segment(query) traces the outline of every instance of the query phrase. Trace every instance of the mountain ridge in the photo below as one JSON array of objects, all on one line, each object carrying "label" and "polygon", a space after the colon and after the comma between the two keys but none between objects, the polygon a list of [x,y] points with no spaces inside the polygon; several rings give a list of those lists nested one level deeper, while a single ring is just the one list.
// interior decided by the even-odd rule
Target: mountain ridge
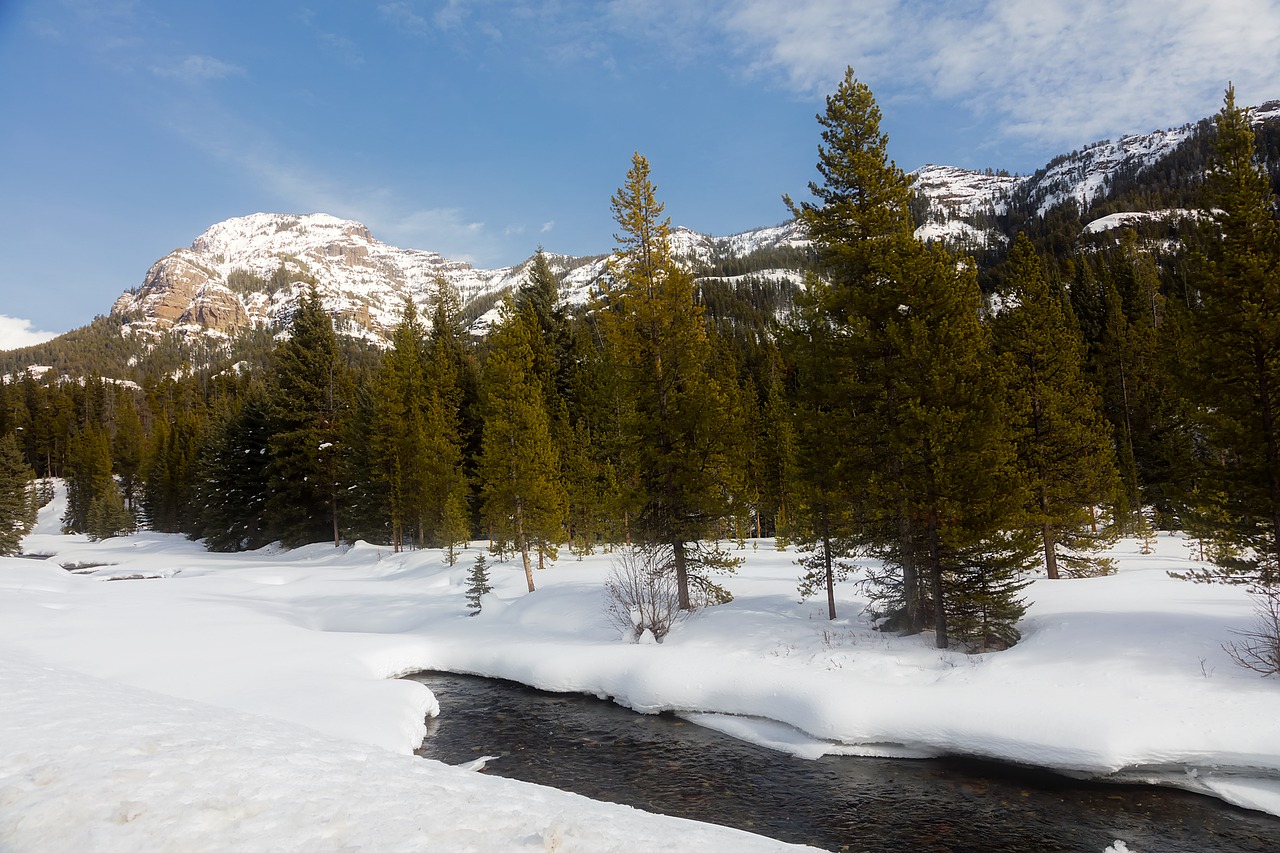
[{"label": "mountain ridge", "polygon": [[[379,241],[365,224],[327,214],[255,213],[214,223],[187,246],[154,261],[140,285],[118,296],[107,317],[46,344],[9,352],[0,369],[9,371],[40,356],[57,353],[62,338],[84,338],[89,331],[126,338],[136,350],[174,349],[173,361],[194,363],[228,347],[240,335],[276,336],[286,331],[301,294],[314,282],[340,334],[384,348],[408,298],[425,310],[446,281],[457,293],[472,331],[481,334],[495,316],[500,298],[522,283],[530,261],[486,271],[424,249],[403,249]],[[1054,158],[1030,176],[928,164],[914,172],[916,235],[924,241],[939,241],[976,256],[980,271],[997,263],[1013,234],[1057,217],[1071,241],[1104,238],[1113,229],[1188,218],[1185,203],[1203,177],[1203,156],[1213,119],[1179,127],[1100,141]],[[794,221],[719,237],[677,226],[672,229],[672,251],[702,279],[734,283],[755,275],[800,284],[813,263],[807,242]],[[607,254],[578,257],[546,252],[553,271],[562,279],[562,301],[568,306],[586,306],[607,272]],[[1178,189],[1136,204],[1122,189],[1141,186],[1160,170],[1177,173]],[[1274,137],[1263,149],[1280,148],[1279,99],[1253,109],[1254,122]],[[1267,163],[1280,184],[1280,157]]]}]

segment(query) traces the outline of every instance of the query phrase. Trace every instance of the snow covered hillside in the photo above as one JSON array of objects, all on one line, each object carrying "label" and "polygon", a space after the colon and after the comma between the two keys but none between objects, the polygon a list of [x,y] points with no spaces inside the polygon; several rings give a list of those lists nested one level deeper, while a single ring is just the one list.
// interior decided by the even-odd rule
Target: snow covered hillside
[{"label": "snow covered hillside", "polygon": [[[662,645],[626,643],[605,616],[602,587],[611,559],[603,553],[578,561],[567,555],[537,576],[538,591],[528,595],[517,563],[498,563],[480,616],[467,617],[466,574],[480,542],[449,567],[437,550],[398,554],[366,544],[233,554],[211,554],[181,537],[147,533],[97,543],[56,533],[57,504],[24,546],[49,560],[0,559],[0,834],[9,849],[120,849],[152,848],[159,837],[191,850],[224,832],[232,847],[264,826],[260,850],[291,833],[333,832],[331,839],[383,849],[412,846],[425,829],[434,849],[519,849],[553,836],[581,841],[554,849],[755,849],[738,834],[693,836],[683,827],[519,787],[395,755],[414,750],[437,703],[423,685],[387,678],[418,669],[439,669],[504,677],[546,689],[606,696],[641,713],[671,710],[792,754],[969,755],[1043,766],[1079,775],[1188,787],[1248,807],[1280,814],[1280,732],[1272,723],[1278,686],[1232,664],[1221,646],[1253,622],[1252,603],[1240,588],[1187,584],[1165,574],[1193,564],[1184,539],[1162,535],[1155,554],[1143,556],[1132,539],[1114,548],[1121,571],[1110,578],[1033,582],[1021,643],[1006,652],[972,656],[934,649],[929,636],[899,637],[873,631],[853,583],[840,586],[837,621],[823,619],[825,603],[797,601],[795,555],[764,539],[736,552],[746,564],[724,582],[736,599],[677,624]],[[379,803],[388,792],[431,805],[424,818],[395,817]],[[481,830],[463,816],[478,803],[512,803]],[[319,775],[335,780],[331,799],[320,793]]]},{"label": "snow covered hillside", "polygon": [[[130,332],[225,337],[245,328],[285,328],[309,279],[315,281],[327,309],[343,333],[384,344],[398,321],[406,299],[412,299],[429,318],[428,303],[444,281],[456,288],[464,305],[482,297],[502,294],[526,281],[528,263],[488,271],[426,251],[394,247],[378,241],[363,224],[323,214],[299,215],[262,213],[220,221],[195,239],[190,248],[176,250],[153,264],[140,287],[119,296],[110,313],[124,319]],[[719,238],[680,228],[672,230],[673,253],[691,263],[708,263],[723,257],[742,257],[760,249],[803,244],[793,224]],[[562,296],[567,304],[584,304],[605,272],[606,257],[576,258],[548,253],[548,261],[562,279]]]}]

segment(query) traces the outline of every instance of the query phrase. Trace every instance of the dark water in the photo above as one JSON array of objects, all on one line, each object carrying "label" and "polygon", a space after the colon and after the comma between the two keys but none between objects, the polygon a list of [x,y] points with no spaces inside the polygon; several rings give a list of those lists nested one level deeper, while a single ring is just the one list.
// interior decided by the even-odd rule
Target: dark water
[{"label": "dark water", "polygon": [[441,717],[428,720],[428,735],[418,754],[455,765],[485,755],[501,756],[486,767],[485,773],[533,782],[652,811],[735,827],[786,841],[804,843],[834,851],[1017,851],[1087,851],[1101,853],[1116,840],[1124,840],[1132,853],[1232,853],[1236,851],[1280,851],[1280,819],[1229,807],[1211,798],[1168,789],[1083,783],[1046,773],[978,762],[827,757],[816,761],[794,758],[730,738],[670,715],[640,715],[594,697],[546,693],[509,682],[443,673],[424,673],[411,677],[428,685],[441,701]]}]

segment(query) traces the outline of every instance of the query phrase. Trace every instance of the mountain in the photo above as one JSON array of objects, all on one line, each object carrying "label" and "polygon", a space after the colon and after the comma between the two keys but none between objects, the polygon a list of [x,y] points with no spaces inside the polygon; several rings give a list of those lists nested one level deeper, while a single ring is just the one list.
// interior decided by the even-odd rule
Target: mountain
[{"label": "mountain", "polygon": [[[487,271],[425,250],[397,248],[377,240],[364,224],[320,213],[307,215],[260,213],[216,223],[186,247],[155,261],[139,286],[119,296],[107,316],[50,343],[3,355],[0,374],[40,363],[74,375],[93,369],[137,374],[146,369],[182,370],[235,356],[236,342],[251,336],[259,349],[287,327],[302,293],[314,283],[341,334],[374,347],[384,347],[407,298],[425,310],[444,282],[458,291],[465,320],[476,334],[486,330],[503,295],[523,283],[529,262]],[[929,165],[914,172],[916,233],[921,239],[941,241],[975,256],[981,274],[996,267],[1013,235],[1026,230],[1043,252],[1062,255],[1092,240],[1109,239],[1114,229],[1184,219],[1195,205],[1210,149],[1212,119],[1181,127],[1106,140],[1055,158],[1030,176]],[[685,261],[708,288],[717,281],[720,293],[740,285],[744,276],[799,286],[813,256],[793,222],[720,238],[677,227],[672,232],[673,254]],[[562,280],[562,297],[571,306],[585,306],[607,272],[607,255],[577,257],[547,253],[548,261]],[[1255,108],[1264,160],[1280,188],[1280,100]],[[69,348],[92,356],[70,357]]]},{"label": "mountain", "polygon": [[[484,327],[484,314],[505,294],[524,281],[528,263],[486,271],[429,251],[394,247],[375,239],[364,224],[323,214],[299,215],[261,213],[219,222],[197,237],[190,247],[173,251],[152,265],[141,286],[120,296],[110,310],[129,334],[157,337],[169,334],[229,337],[247,329],[284,329],[306,287],[314,283],[341,333],[384,346],[398,321],[406,298],[425,308],[444,282],[456,289],[463,306],[476,306],[468,313]],[[673,252],[695,266],[710,266],[727,257],[740,258],[765,249],[802,245],[794,225],[784,225],[719,239],[679,227],[672,234]],[[562,278],[563,297],[568,304],[585,304],[606,270],[607,256],[579,258],[548,253],[549,264]]]}]

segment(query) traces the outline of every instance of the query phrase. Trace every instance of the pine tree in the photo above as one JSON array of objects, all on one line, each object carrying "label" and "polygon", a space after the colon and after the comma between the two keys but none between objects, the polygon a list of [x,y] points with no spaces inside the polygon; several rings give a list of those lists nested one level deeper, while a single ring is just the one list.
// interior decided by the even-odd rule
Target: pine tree
[{"label": "pine tree", "polygon": [[87,533],[90,526],[90,510],[95,501],[99,501],[108,491],[116,488],[111,472],[111,456],[106,432],[95,424],[90,423],[73,435],[67,469],[67,509],[62,521],[65,529],[71,532]]},{"label": "pine tree", "polygon": [[490,578],[486,561],[485,554],[477,554],[476,559],[468,573],[468,585],[466,593],[467,602],[472,616],[477,615],[481,612],[483,596],[494,591],[489,583]]},{"label": "pine tree", "polygon": [[117,403],[115,411],[114,432],[112,439],[112,454],[114,469],[120,480],[126,505],[132,509],[135,500],[138,481],[143,462],[144,436],[142,425],[133,396],[129,393],[117,394]]},{"label": "pine tree", "polygon": [[[1002,531],[1020,528],[1021,491],[1000,376],[987,333],[978,320],[980,297],[972,264],[913,239],[910,181],[886,156],[887,137],[879,130],[880,114],[870,90],[849,72],[818,120],[823,127],[818,168],[824,182],[809,185],[817,203],[788,204],[821,252],[821,266],[831,285],[817,289],[809,325],[831,339],[817,348],[831,360],[798,377],[809,399],[831,407],[846,438],[831,464],[839,471],[843,496],[857,513],[861,538],[899,572],[888,594],[901,605],[900,626],[909,631],[919,631],[930,614],[938,647],[950,645],[951,627],[961,631],[960,638],[980,644],[986,640],[948,622],[948,612],[966,608],[965,590],[998,590],[1001,621],[1016,620],[1020,607],[1014,575],[1021,569],[1026,545],[1001,541]],[[958,581],[977,577],[981,584]]]},{"label": "pine tree", "polygon": [[[1039,528],[1048,578],[1059,578],[1059,548],[1105,542],[1094,533],[1095,506],[1113,503],[1119,484],[1109,426],[1102,414],[1100,397],[1084,375],[1084,343],[1072,319],[1066,313],[1062,300],[1051,293],[1042,263],[1028,239],[1020,234],[1007,260],[1006,296],[1010,304],[993,322],[997,348],[1005,357],[1011,372],[1008,389],[1017,437],[1018,459],[1031,501],[1029,522]],[[1062,556],[1072,566],[1086,567],[1088,558],[1073,552]]]},{"label": "pine tree", "polygon": [[490,335],[490,352],[484,368],[484,433],[479,470],[485,518],[489,520],[500,552],[511,546],[521,556],[530,593],[535,589],[530,557],[531,546],[553,556],[562,530],[564,497],[559,475],[559,456],[552,442],[543,385],[536,372],[533,342],[538,336],[537,318],[531,306],[519,311],[509,302],[497,327]]},{"label": "pine tree", "polygon": [[122,495],[113,483],[92,499],[88,512],[85,530],[91,541],[99,541],[121,535],[132,533],[136,528],[136,522],[132,514],[125,505]]},{"label": "pine tree", "polygon": [[312,285],[294,317],[290,337],[277,346],[273,359],[275,366],[270,393],[270,494],[268,510],[274,531],[286,545],[294,546],[331,539],[337,547],[341,541],[339,515],[342,421],[349,403],[344,366],[341,360],[331,319],[325,311],[316,288]]},{"label": "pine tree", "polygon": [[18,554],[21,549],[21,541],[34,524],[34,475],[26,462],[13,434],[9,433],[0,438],[0,557]]},{"label": "pine tree", "polygon": [[210,551],[253,550],[269,544],[269,532],[264,521],[269,494],[270,437],[269,403],[265,388],[256,383],[249,387],[221,421],[213,424],[198,466],[200,475],[195,486],[196,503],[201,509],[201,535]]},{"label": "pine tree", "polygon": [[612,211],[619,226],[606,294],[610,305],[600,320],[616,378],[620,408],[620,459],[643,507],[634,527],[643,541],[670,546],[681,610],[694,607],[691,585],[709,600],[723,600],[727,594],[697,565],[701,559],[711,568],[725,565],[717,556],[702,557],[692,545],[707,537],[730,512],[734,431],[726,419],[726,395],[713,376],[710,346],[701,310],[695,303],[692,275],[674,262],[669,246],[669,224],[649,178],[650,164],[637,152],[624,184],[611,200]]},{"label": "pine tree", "polygon": [[470,486],[464,466],[470,444],[478,444],[479,418],[471,398],[476,392],[474,378],[469,375],[473,369],[460,338],[457,321],[460,302],[457,293],[447,281],[440,279],[437,283],[426,355],[426,378],[427,392],[424,429],[423,508],[423,545],[448,548],[451,556],[454,547],[468,539]]},{"label": "pine tree", "polygon": [[392,348],[384,357],[375,383],[376,389],[373,410],[374,426],[370,436],[376,474],[384,489],[391,527],[391,540],[395,550],[400,551],[407,543],[420,546],[425,542],[428,519],[426,492],[426,460],[428,404],[424,342],[425,335],[417,316],[416,306],[407,299],[401,321],[393,335]]},{"label": "pine tree", "polygon": [[[1187,390],[1197,405],[1196,415],[1210,450],[1200,489],[1206,494],[1219,496],[1224,517],[1213,536],[1245,548],[1242,558],[1224,565],[1221,577],[1273,586],[1280,582],[1280,222],[1276,220],[1277,201],[1265,171],[1259,168],[1255,154],[1255,136],[1248,111],[1236,107],[1233,88],[1227,89],[1223,108],[1216,119],[1216,139],[1206,207],[1212,211],[1221,239],[1207,241],[1208,268],[1192,323],[1196,372]],[[1212,524],[1212,516],[1205,513],[1205,524]]]}]

